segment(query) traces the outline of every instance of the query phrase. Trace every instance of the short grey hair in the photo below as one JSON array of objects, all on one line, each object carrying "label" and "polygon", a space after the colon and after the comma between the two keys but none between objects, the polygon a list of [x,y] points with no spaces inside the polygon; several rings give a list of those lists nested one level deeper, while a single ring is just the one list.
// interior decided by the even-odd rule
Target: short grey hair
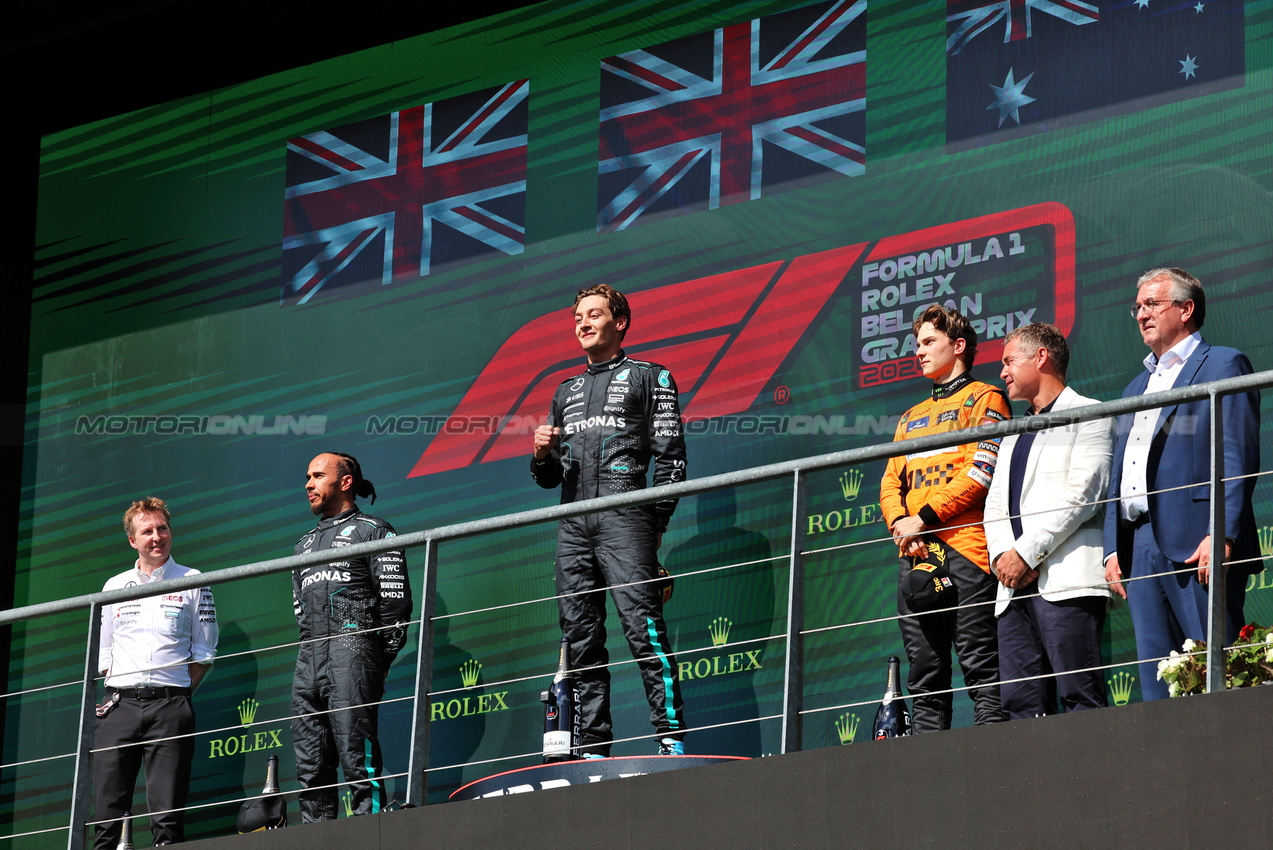
[{"label": "short grey hair", "polygon": [[1041,348],[1047,350],[1049,358],[1063,382],[1066,377],[1070,355],[1068,345],[1064,336],[1055,325],[1044,323],[1032,323],[1013,330],[1006,336],[1004,344],[1015,343],[1021,348],[1030,350],[1031,355]]},{"label": "short grey hair", "polygon": [[1193,301],[1194,309],[1192,320],[1196,329],[1202,329],[1206,312],[1205,295],[1201,282],[1194,276],[1184,269],[1172,267],[1150,269],[1141,275],[1136,284],[1137,289],[1155,278],[1168,277],[1171,283],[1169,294],[1171,300],[1176,302]]}]

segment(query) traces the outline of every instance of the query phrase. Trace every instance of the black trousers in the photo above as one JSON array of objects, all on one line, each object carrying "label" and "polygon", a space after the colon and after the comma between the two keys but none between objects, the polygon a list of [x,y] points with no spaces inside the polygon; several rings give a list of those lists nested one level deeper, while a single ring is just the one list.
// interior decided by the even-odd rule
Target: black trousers
[{"label": "black trousers", "polygon": [[560,521],[556,565],[556,582],[558,594],[572,594],[559,599],[559,615],[563,634],[570,643],[570,668],[598,667],[574,674],[580,697],[581,742],[585,751],[608,756],[613,735],[609,701],[610,673],[607,664],[605,587],[609,584],[625,637],[639,668],[650,710],[650,720],[659,736],[682,739],[686,726],[675,657],[671,654],[660,594],[655,582],[623,587],[612,587],[658,577],[657,534],[652,517],[641,507]]},{"label": "black trousers", "polygon": [[993,606],[997,591],[997,581],[954,549],[946,546],[947,567],[958,591],[958,607],[919,615],[910,610],[900,589],[901,582],[912,567],[910,559],[899,558],[898,612],[903,616],[899,623],[908,659],[908,689],[913,698],[912,728],[917,733],[950,729],[953,710],[953,693],[927,695],[932,692],[951,688],[953,673],[951,650],[956,652],[974,709],[974,722],[979,725],[1007,720],[1000,703],[998,641]]},{"label": "black trousers", "polygon": [[[301,646],[293,686],[291,709],[296,717],[291,722],[298,781],[302,788],[336,784],[338,764],[346,781],[354,783],[348,787],[350,811],[353,815],[377,814],[386,806],[386,791],[381,779],[383,760],[378,738],[378,704],[383,695],[385,675],[379,656],[380,651],[377,634],[337,638],[320,644]],[[303,823],[336,819],[341,788],[302,791],[299,802]]]},{"label": "black trousers", "polygon": [[[187,801],[195,739],[186,737],[175,740],[119,747],[94,754],[92,764],[94,784],[95,819],[119,818],[133,809],[132,802],[138,773],[144,762],[146,794],[154,845],[178,843],[184,840],[184,811],[153,814],[184,807]],[[189,735],[195,731],[195,717],[189,695],[154,699],[123,698],[109,714],[96,720],[94,748],[108,748],[180,735]],[[123,822],[116,820],[96,827],[94,850],[116,850]]]},{"label": "black trousers", "polygon": [[[1036,580],[1018,592],[998,621],[1001,678],[1005,680],[1057,674],[1054,678],[1004,683],[1001,687],[1002,704],[1011,719],[1019,719],[1057,713],[1057,696],[1066,712],[1106,707],[1107,701],[1103,671],[1090,669],[1101,665],[1101,636],[1106,616],[1107,599],[1099,596],[1083,596],[1051,602],[1037,595],[1038,587]],[[1081,673],[1066,673],[1070,670],[1088,670]]]}]

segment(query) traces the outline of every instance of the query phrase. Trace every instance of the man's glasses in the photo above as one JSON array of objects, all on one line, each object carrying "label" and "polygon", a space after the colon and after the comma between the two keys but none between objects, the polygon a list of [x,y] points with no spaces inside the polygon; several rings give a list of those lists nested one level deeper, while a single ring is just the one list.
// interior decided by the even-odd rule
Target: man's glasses
[{"label": "man's glasses", "polygon": [[1137,302],[1130,307],[1129,312],[1133,319],[1137,319],[1142,309],[1152,314],[1151,315],[1159,311],[1160,307],[1167,305],[1183,303],[1176,300],[1159,300],[1149,299],[1142,302]]}]

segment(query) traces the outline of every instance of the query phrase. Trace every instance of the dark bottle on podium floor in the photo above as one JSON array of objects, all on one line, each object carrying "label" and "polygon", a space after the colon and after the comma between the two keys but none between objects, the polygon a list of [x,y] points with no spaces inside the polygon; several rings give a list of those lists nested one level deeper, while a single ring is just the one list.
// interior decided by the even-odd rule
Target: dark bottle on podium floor
[{"label": "dark bottle on podium floor", "polygon": [[261,794],[272,796],[263,798],[260,802],[267,815],[270,824],[266,829],[276,829],[287,825],[286,810],[286,803],[280,792],[279,773],[279,759],[277,755],[271,754],[267,760],[267,777]]},{"label": "dark bottle on podium floor", "polygon": [[261,794],[280,794],[280,787],[278,779],[278,769],[279,761],[278,756],[271,754],[267,760],[267,773],[265,785]]},{"label": "dark bottle on podium floor", "polygon": [[270,755],[267,760],[267,772],[265,785],[261,792],[264,796],[249,800],[242,804],[236,822],[237,831],[241,834],[266,830],[278,829],[287,825],[286,804],[281,794],[278,777],[279,771],[279,760],[277,755]]},{"label": "dark bottle on podium floor", "polygon": [[900,689],[900,658],[892,655],[888,661],[888,675],[885,694],[876,714],[873,735],[876,740],[911,735],[911,721],[909,711]]},{"label": "dark bottle on podium floor", "polygon": [[130,812],[126,812],[122,820],[120,838],[116,850],[134,850],[133,833]]},{"label": "dark bottle on podium floor", "polygon": [[541,693],[541,700],[545,705],[543,748],[543,763],[549,763],[570,760],[579,758],[579,734],[578,695],[573,678],[569,673],[569,643],[563,636],[560,646],[559,666],[550,689]]}]

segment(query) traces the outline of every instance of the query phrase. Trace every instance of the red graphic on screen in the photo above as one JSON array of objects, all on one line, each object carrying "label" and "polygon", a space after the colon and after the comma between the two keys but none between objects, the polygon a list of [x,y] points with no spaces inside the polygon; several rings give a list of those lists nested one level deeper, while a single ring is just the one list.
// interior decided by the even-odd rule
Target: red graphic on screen
[{"label": "red graphic on screen", "polygon": [[[867,247],[864,243],[795,258],[791,263],[775,262],[629,294],[634,320],[624,350],[635,357],[661,363],[673,373],[684,395],[694,395],[682,411],[685,419],[704,419],[747,411]],[[407,477],[411,478],[528,454],[529,436],[514,428],[508,434],[464,427],[467,422],[546,416],[554,390],[562,381],[581,372],[584,364],[569,309],[557,309],[527,323],[503,344],[467,392],[447,421],[460,423],[437,434]],[[711,304],[711,310],[687,310],[694,304]]]},{"label": "red graphic on screen", "polygon": [[[1050,270],[1039,284],[1054,294],[1054,322],[1067,337],[1075,322],[1075,231],[1072,213],[1060,203],[1044,203],[881,239],[864,258],[869,243],[861,243],[629,294],[634,320],[624,348],[632,356],[659,362],[671,370],[686,399],[682,414],[687,421],[734,415],[750,409],[859,260],[867,262],[1037,227],[1050,229]],[[416,477],[529,454],[530,437],[525,427],[504,427],[546,417],[554,391],[561,382],[582,372],[584,362],[569,309],[559,308],[526,323],[501,346],[434,437],[407,477]],[[921,376],[915,356],[861,365],[857,385],[867,387]],[[978,347],[977,364],[1000,360],[1003,346],[1001,338],[985,340]],[[788,387],[773,387],[773,402],[781,404],[791,399]],[[711,304],[711,310],[688,310],[695,304]],[[854,343],[846,338],[846,356]]]}]

